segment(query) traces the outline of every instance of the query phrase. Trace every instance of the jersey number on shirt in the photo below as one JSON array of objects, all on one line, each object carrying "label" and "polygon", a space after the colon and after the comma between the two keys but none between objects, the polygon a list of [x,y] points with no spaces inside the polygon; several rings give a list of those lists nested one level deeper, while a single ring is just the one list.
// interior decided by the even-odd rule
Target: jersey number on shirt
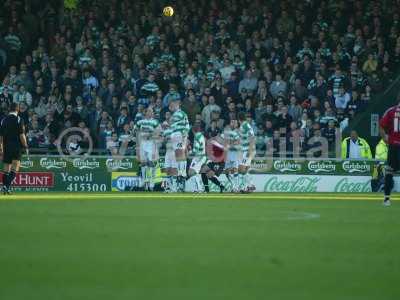
[{"label": "jersey number on shirt", "polygon": [[394,121],[393,128],[394,132],[398,133],[399,131],[400,133],[400,124],[399,119],[400,118],[396,117],[392,120]]}]

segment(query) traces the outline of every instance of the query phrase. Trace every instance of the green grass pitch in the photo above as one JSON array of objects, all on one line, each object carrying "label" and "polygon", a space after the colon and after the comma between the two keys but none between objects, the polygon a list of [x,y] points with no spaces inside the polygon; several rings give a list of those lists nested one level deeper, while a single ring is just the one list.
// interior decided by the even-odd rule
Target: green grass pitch
[{"label": "green grass pitch", "polygon": [[400,201],[396,201],[388,208],[381,206],[382,195],[368,194],[312,194],[182,195],[115,193],[93,194],[20,194],[0,197],[0,300],[101,300],[105,299],[126,300],[212,300],[217,299],[244,300],[321,300],[400,300]]}]

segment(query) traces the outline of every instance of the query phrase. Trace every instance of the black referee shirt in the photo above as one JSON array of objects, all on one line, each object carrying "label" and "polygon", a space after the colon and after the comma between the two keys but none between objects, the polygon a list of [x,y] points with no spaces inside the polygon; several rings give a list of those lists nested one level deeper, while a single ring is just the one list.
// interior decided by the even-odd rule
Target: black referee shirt
[{"label": "black referee shirt", "polygon": [[10,114],[3,118],[1,122],[0,134],[3,138],[3,143],[4,147],[11,147],[17,150],[23,147],[20,140],[20,134],[26,133],[25,132],[23,119],[18,116],[14,113],[10,113]]}]

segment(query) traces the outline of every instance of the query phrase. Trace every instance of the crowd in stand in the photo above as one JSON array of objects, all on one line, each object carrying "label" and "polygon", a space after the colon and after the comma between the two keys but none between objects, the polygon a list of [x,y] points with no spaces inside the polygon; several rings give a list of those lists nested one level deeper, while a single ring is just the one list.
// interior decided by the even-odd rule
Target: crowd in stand
[{"label": "crowd in stand", "polygon": [[[344,128],[352,118],[366,107],[374,95],[389,85],[400,66],[400,0],[330,1],[260,1],[256,0],[174,1],[175,13],[173,17],[162,17],[162,1],[151,0],[143,2],[126,0],[96,1],[80,1],[77,10],[64,10],[62,1],[6,0],[0,6],[0,115],[6,115],[9,103],[18,102],[21,106],[20,116],[26,121],[30,147],[49,152],[56,147],[60,133],[69,127],[79,127],[93,138],[96,148],[104,152],[116,147],[129,136],[135,123],[142,118],[145,108],[152,106],[156,117],[162,122],[169,119],[168,104],[171,99],[179,99],[192,124],[201,124],[207,137],[217,136],[241,110],[246,113],[256,133],[258,151],[265,151],[266,140],[287,137],[289,144],[293,137],[301,137],[303,149],[312,136],[325,136],[333,144],[335,128]],[[277,143],[274,152],[280,152]]]}]

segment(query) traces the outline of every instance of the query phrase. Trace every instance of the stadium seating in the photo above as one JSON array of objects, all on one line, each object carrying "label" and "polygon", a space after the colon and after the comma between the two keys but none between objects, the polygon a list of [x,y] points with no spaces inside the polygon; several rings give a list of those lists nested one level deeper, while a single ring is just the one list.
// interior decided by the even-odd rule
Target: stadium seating
[{"label": "stadium seating", "polygon": [[[89,132],[99,153],[106,153],[121,144],[132,129],[136,121],[143,117],[143,109],[151,105],[162,123],[168,115],[168,104],[171,99],[180,98],[191,122],[200,122],[208,136],[216,136],[239,111],[246,112],[256,132],[258,151],[265,151],[266,140],[284,136],[290,141],[293,136],[301,136],[304,145],[316,133],[329,134],[328,125],[331,121],[337,126],[344,124],[365,110],[374,95],[389,86],[400,66],[400,9],[398,1],[279,1],[279,5],[262,1],[176,1],[174,17],[162,17],[162,7],[157,6],[158,1],[147,1],[145,6],[135,1],[80,1],[78,7],[64,8],[62,1],[47,1],[45,6],[41,1],[31,0],[25,6],[23,1],[5,1],[0,4],[0,103],[1,115],[6,114],[9,103],[13,101],[22,103],[21,115],[28,125],[29,145],[38,152],[47,153],[56,150],[60,133],[71,127],[79,127],[82,132]],[[87,141],[81,140],[79,146],[84,148]],[[124,116],[125,107],[129,114]]]}]

